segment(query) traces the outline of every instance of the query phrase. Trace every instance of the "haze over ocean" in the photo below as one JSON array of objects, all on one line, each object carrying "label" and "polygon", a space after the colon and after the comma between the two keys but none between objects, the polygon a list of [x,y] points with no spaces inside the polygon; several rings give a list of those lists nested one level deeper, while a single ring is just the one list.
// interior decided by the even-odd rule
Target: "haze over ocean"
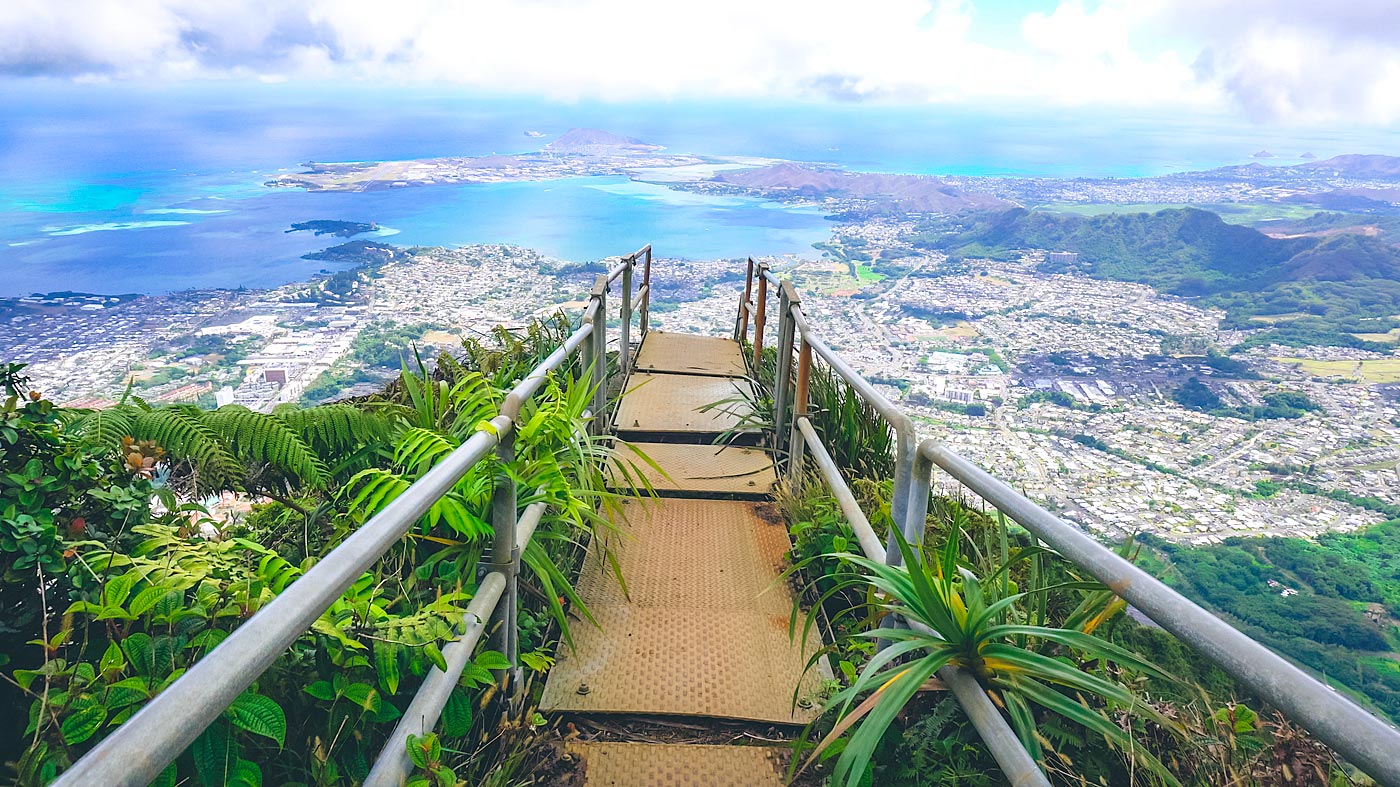
[{"label": "haze over ocean", "polygon": [[527,246],[570,260],[596,259],[652,242],[662,255],[695,258],[813,252],[811,244],[826,238],[828,222],[818,213],[748,199],[705,197],[615,178],[429,187],[366,193],[312,193],[262,187],[263,181],[304,161],[374,160],[519,152],[535,149],[572,126],[601,128],[665,145],[675,152],[833,162],[852,169],[943,174],[1134,177],[1247,162],[1257,149],[1271,150],[1274,164],[1295,163],[1302,153],[1397,152],[1396,133],[1241,130],[1238,124],[1199,118],[1095,118],[1093,113],[995,112],[792,103],[766,107],[762,113],[740,103],[600,104],[555,105],[488,98],[469,100],[422,89],[402,92],[276,86],[147,90],[44,82],[8,88],[0,126],[0,297],[67,289],[105,293],[160,292],[186,288],[273,286],[309,276],[327,265],[299,258],[341,240],[285,231],[294,222],[320,218],[378,223],[388,229],[382,240],[406,246],[501,242]]}]

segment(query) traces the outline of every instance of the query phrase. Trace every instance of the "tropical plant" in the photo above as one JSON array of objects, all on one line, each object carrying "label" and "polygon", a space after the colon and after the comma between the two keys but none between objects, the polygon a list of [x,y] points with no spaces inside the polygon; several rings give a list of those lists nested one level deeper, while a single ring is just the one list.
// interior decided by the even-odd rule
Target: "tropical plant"
[{"label": "tropical plant", "polygon": [[[493,531],[488,516],[492,492],[498,477],[508,476],[516,485],[518,506],[547,503],[545,521],[522,553],[522,561],[533,573],[550,612],[566,640],[571,642],[562,596],[590,621],[591,617],[550,548],[576,549],[581,536],[611,527],[609,516],[621,514],[620,495],[610,490],[605,468],[632,464],[614,453],[610,440],[589,434],[587,411],[591,403],[592,385],[571,375],[551,377],[521,411],[514,436],[516,460],[508,467],[493,457],[478,463],[429,509],[414,536],[441,547],[418,570],[460,577],[479,561]],[[425,370],[404,372],[400,383],[409,405],[401,410],[403,420],[393,441],[392,467],[361,470],[347,485],[350,509],[367,518],[403,493],[415,480],[481,430],[491,428],[488,421],[497,413],[504,393],[480,372],[460,368],[451,373],[456,382],[435,378]],[[617,477],[640,478],[634,467]]]},{"label": "tropical plant", "polygon": [[302,492],[327,490],[346,474],[367,465],[376,446],[387,437],[388,427],[383,418],[350,405],[334,404],[305,408],[283,404],[267,415],[239,405],[228,405],[209,412],[185,403],[154,407],[128,392],[116,406],[99,410],[71,410],[61,414],[65,430],[96,450],[119,453],[133,441],[148,441],[160,447],[175,470],[170,481],[195,495],[230,490],[278,499],[300,511],[300,506],[286,499]]},{"label": "tropical plant", "polygon": [[[972,674],[999,703],[1024,746],[1037,760],[1044,760],[1051,743],[1037,732],[1037,707],[1100,736],[1167,785],[1179,783],[1157,759],[1136,746],[1116,715],[1149,718],[1170,730],[1172,722],[1136,696],[1123,682],[1134,673],[1169,682],[1171,678],[1145,659],[1093,635],[1094,628],[1122,607],[1099,583],[1073,580],[1050,585],[1032,578],[1029,590],[1020,591],[1011,576],[1013,568],[1053,554],[1041,546],[1012,546],[1004,536],[994,570],[978,575],[961,555],[962,538],[950,536],[940,549],[912,547],[898,534],[897,539],[905,566],[895,567],[857,555],[840,555],[864,574],[841,584],[868,584],[884,596],[883,610],[908,622],[910,628],[888,627],[853,635],[888,642],[862,669],[851,685],[833,695],[823,708],[838,718],[808,762],[850,731],[834,767],[833,782],[850,786],[861,782],[884,734],[907,703],[945,666],[957,666]],[[1048,625],[1041,599],[1052,590],[1074,590],[1083,593],[1079,606],[1057,626]]]}]

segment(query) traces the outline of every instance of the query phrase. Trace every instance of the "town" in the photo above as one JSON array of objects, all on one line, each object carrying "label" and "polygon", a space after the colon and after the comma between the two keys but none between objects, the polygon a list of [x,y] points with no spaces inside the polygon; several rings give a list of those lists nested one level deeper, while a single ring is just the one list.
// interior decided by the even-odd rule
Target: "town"
[{"label": "town", "polygon": [[[924,436],[936,437],[1074,522],[1115,538],[1139,531],[1198,545],[1243,535],[1312,535],[1357,529],[1387,518],[1382,509],[1400,504],[1400,412],[1390,378],[1367,379],[1364,364],[1385,361],[1385,355],[1338,348],[1254,348],[1242,357],[1245,372],[1212,366],[1206,354],[1238,340],[1238,332],[1220,330],[1223,315],[1138,285],[1037,271],[1046,251],[1029,252],[1017,261],[949,260],[906,244],[911,222],[874,219],[840,225],[824,258],[783,257],[766,261],[799,286],[804,310],[838,351],[916,418]],[[151,401],[187,401],[210,407],[234,402],[264,412],[284,402],[323,401],[374,390],[398,372],[404,355],[378,353],[389,337],[404,338],[426,358],[468,336],[578,306],[600,264],[574,264],[515,247],[490,245],[422,250],[361,270],[352,296],[317,298],[315,282],[256,292],[196,292],[156,297],[54,296],[10,304],[1,355],[27,364],[37,386],[69,407],[98,407],[119,399],[128,389]],[[694,261],[657,258],[652,321],[657,328],[725,334],[732,331],[742,259]],[[1228,405],[1254,405],[1273,391],[1304,394],[1317,408],[1296,418],[1248,419],[1188,409],[1171,395],[1188,380],[1199,380]],[[895,275],[838,259],[852,244],[889,253]]]}]

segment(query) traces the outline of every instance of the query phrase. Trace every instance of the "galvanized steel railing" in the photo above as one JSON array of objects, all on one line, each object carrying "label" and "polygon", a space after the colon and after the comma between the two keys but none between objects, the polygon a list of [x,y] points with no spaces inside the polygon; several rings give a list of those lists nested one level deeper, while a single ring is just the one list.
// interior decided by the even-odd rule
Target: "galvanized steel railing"
[{"label": "galvanized steel railing", "polygon": [[[630,364],[631,323],[635,311],[642,337],[649,329],[651,249],[648,245],[597,277],[579,328],[509,392],[489,429],[474,434],[224,640],[56,780],[55,787],[146,787],[177,757],[362,575],[398,543],[421,516],[494,449],[504,463],[513,460],[516,418],[551,373],[580,351],[593,385],[592,426],[598,434],[608,430],[607,294],[611,284],[621,277],[621,305],[619,311],[618,368],[624,372]],[[406,751],[406,738],[432,729],[483,631],[493,623],[492,647],[501,651],[512,667],[498,678],[519,697],[517,580],[522,552],[546,510],[542,502],[530,506],[517,518],[515,483],[504,473],[496,482],[492,498],[493,541],[487,575],[480,581],[459,637],[442,649],[449,670],[432,669],[389,739],[365,784],[375,787],[396,787],[404,782],[410,766]],[[642,266],[643,286],[632,292],[634,270]]]},{"label": "galvanized steel railing", "polygon": [[[753,358],[756,369],[764,349],[769,284],[779,290],[779,322],[773,414],[775,452],[789,478],[799,474],[808,453],[853,528],[860,547],[868,558],[898,566],[901,557],[892,541],[882,546],[837,466],[808,417],[808,385],[813,352],[884,417],[896,437],[892,517],[911,544],[922,540],[935,465],[1107,586],[1156,623],[1197,650],[1257,694],[1280,709],[1384,787],[1400,787],[1400,732],[1130,563],[1076,527],[1065,522],[933,439],[917,445],[911,420],[821,340],[801,311],[799,298],[789,281],[779,281],[767,264],[750,259],[733,335],[736,340],[747,340],[750,318],[754,323]],[[965,711],[1012,785],[1023,787],[1050,784],[977,680],[963,670],[947,667],[939,673]]]}]

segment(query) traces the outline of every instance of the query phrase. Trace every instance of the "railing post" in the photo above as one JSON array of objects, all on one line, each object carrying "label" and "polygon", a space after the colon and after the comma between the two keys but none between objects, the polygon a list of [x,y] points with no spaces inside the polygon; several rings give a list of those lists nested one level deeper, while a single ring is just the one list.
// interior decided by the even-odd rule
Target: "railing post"
[{"label": "railing post", "polygon": [[652,261],[652,249],[649,244],[645,249],[643,276],[643,283],[644,293],[641,301],[639,325],[639,339],[644,339],[649,331],[649,305],[651,294],[650,284]]},{"label": "railing post", "polygon": [[795,481],[801,473],[805,441],[798,427],[798,420],[807,416],[809,408],[809,393],[811,358],[811,346],[805,339],[801,339],[798,363],[796,391],[793,404],[792,424],[789,441],[789,465],[787,469],[789,478]]},{"label": "railing post", "polygon": [[636,261],[636,256],[627,259],[627,264],[622,273],[622,288],[620,312],[621,319],[618,364],[620,374],[626,375],[630,367],[630,342],[632,311],[632,285],[633,271]]},{"label": "railing post", "polygon": [[608,427],[606,414],[608,366],[606,346],[607,340],[607,325],[606,296],[608,284],[606,275],[598,275],[591,294],[591,300],[595,301],[597,306],[593,316],[593,332],[591,337],[593,349],[592,383],[594,387],[592,405],[594,434],[600,435],[606,433]]},{"label": "railing post", "polygon": [[767,263],[759,263],[756,273],[757,279],[757,293],[755,303],[755,319],[754,326],[755,332],[753,344],[753,359],[754,375],[759,375],[761,367],[766,319],[767,281],[766,275],[768,268]]},{"label": "railing post", "polygon": [[[893,481],[891,504],[891,517],[894,525],[901,528],[907,540],[913,541],[911,533],[916,531],[921,534],[924,526],[922,516],[916,524],[909,515],[913,481],[913,467],[917,450],[915,439],[911,428],[906,431],[896,427],[895,474]],[[887,542],[886,564],[895,566],[902,565],[902,557],[892,531]],[[923,494],[927,497],[927,489]]]},{"label": "railing post", "polygon": [[788,410],[792,397],[792,359],[795,324],[792,314],[792,310],[798,299],[789,281],[784,281],[779,288],[779,335],[777,347],[777,366],[775,374],[774,421],[774,449],[780,453],[784,449],[788,435]]},{"label": "railing post", "polygon": [[745,286],[736,317],[736,322],[733,339],[737,342],[741,342],[747,340],[749,316],[749,303],[751,299],[754,271],[754,261],[750,256],[747,260]]},{"label": "railing post", "polygon": [[519,554],[516,537],[517,503],[516,485],[511,472],[511,465],[515,459],[515,429],[511,430],[500,439],[497,448],[498,465],[491,498],[492,529],[493,533],[490,569],[501,574],[505,580],[505,587],[492,619],[493,629],[489,647],[503,654],[510,665],[509,669],[494,672],[503,697],[517,678],[518,660],[518,576]]}]

